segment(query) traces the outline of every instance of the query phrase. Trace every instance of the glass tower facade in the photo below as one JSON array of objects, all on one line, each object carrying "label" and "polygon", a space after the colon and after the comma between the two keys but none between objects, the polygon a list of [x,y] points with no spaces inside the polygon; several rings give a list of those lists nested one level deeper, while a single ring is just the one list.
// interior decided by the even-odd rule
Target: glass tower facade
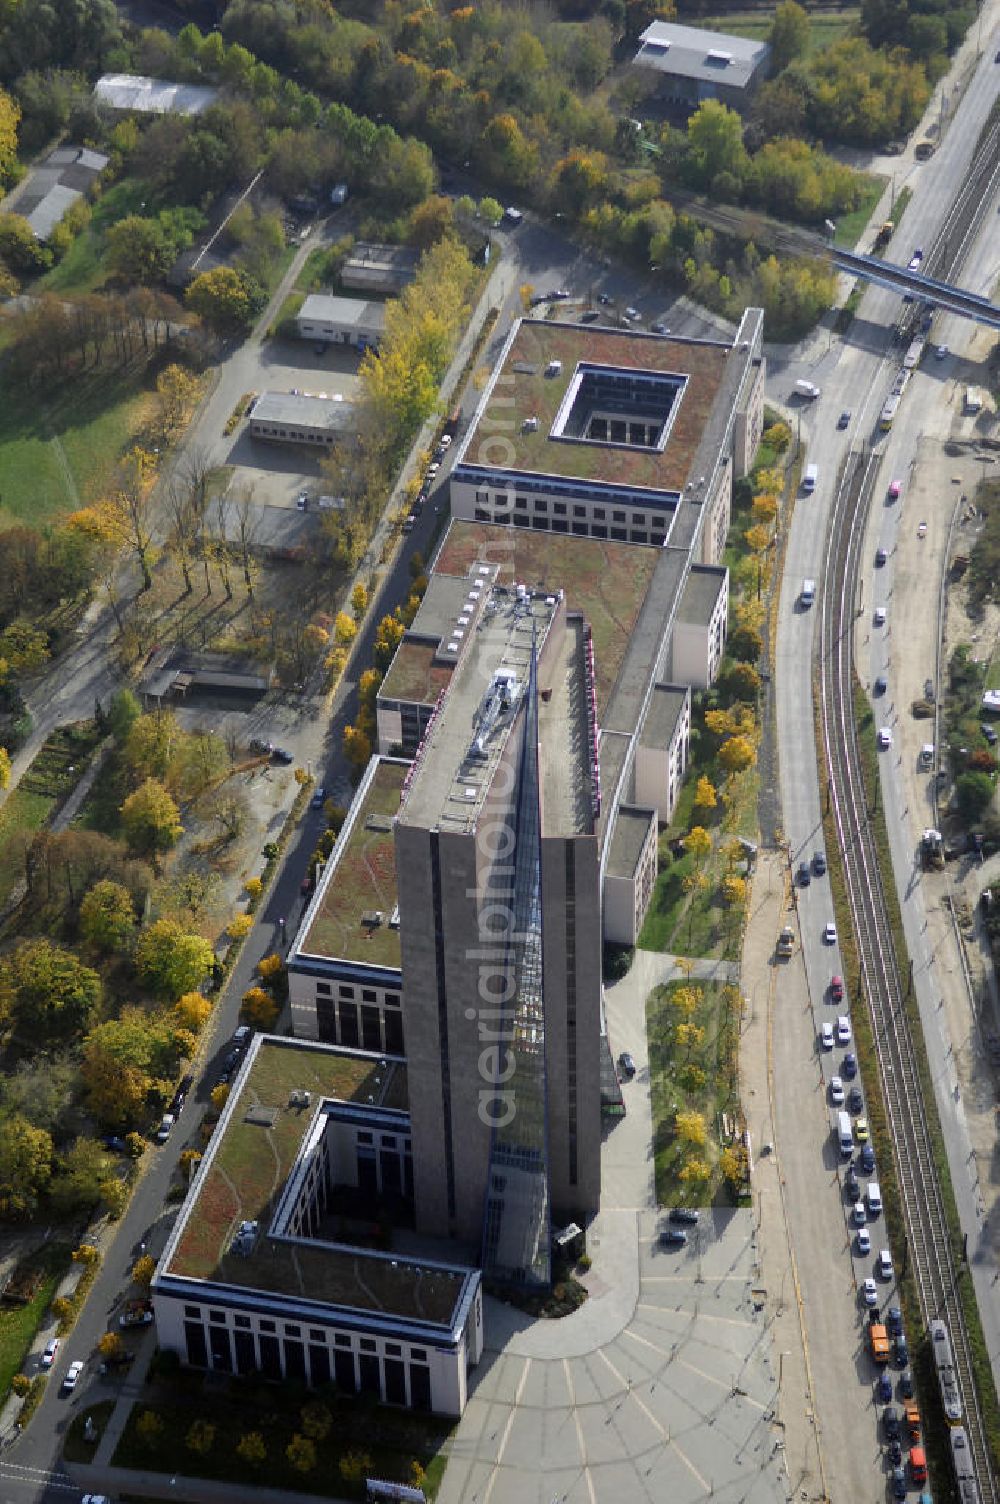
[{"label": "glass tower facade", "polygon": [[551,1255],[541,897],[541,821],[539,787],[536,657],[533,649],[523,709],[517,776],[512,787],[509,814],[514,839],[512,852],[497,864],[487,901],[505,904],[511,917],[504,959],[507,1002],[499,1042],[497,1091],[511,1108],[492,1127],[481,1261],[485,1277],[499,1282],[547,1286],[551,1277]]}]

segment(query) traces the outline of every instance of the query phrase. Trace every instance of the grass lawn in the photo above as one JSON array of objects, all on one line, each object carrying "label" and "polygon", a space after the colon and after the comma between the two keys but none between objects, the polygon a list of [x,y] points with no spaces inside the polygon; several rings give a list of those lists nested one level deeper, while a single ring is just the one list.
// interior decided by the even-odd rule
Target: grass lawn
[{"label": "grass lawn", "polygon": [[0,1402],[8,1394],[13,1377],[22,1370],[25,1357],[51,1301],[60,1280],[68,1267],[68,1250],[64,1245],[50,1244],[41,1249],[29,1263],[40,1270],[44,1277],[34,1297],[24,1305],[6,1304],[0,1305]]},{"label": "grass lawn", "polygon": [[[858,6],[846,6],[834,12],[810,15],[809,56],[821,52],[850,33],[859,20],[860,10]],[[767,40],[773,20],[773,11],[761,11],[733,12],[718,16],[707,16],[698,21],[700,26],[756,40]]]},{"label": "grass lawn", "polygon": [[857,209],[848,214],[841,215],[837,221],[835,244],[844,247],[853,247],[864,232],[875,206],[884,190],[886,179],[881,175],[863,174],[865,189],[861,203]]},{"label": "grass lawn", "polygon": [[120,456],[146,423],[153,399],[144,389],[142,373],[135,369],[88,373],[52,390],[15,389],[8,385],[0,409],[0,531],[16,523],[41,525],[57,515],[77,509],[91,500],[108,478]]},{"label": "grass lawn", "polygon": [[[653,1116],[656,1194],[659,1204],[708,1204],[729,1194],[718,1168],[720,1152],[719,1129],[721,1113],[738,1111],[737,1076],[739,1013],[727,1003],[725,987],[715,983],[691,983],[701,1000],[692,1020],[704,1033],[691,1049],[675,1042],[675,1026],[680,1018],[671,1001],[686,982],[675,982],[656,989],[647,1001],[647,1023]],[[711,1168],[711,1176],[697,1186],[680,1181],[678,1173],[690,1151],[674,1130],[676,1112],[693,1110],[703,1114],[707,1130],[707,1143],[696,1152]]]},{"label": "grass lawn", "polygon": [[[200,1373],[184,1370],[169,1379],[154,1379],[149,1404],[134,1405],[113,1459],[114,1465],[174,1473],[258,1486],[361,1499],[363,1490],[342,1480],[339,1459],[352,1450],[368,1452],[378,1477],[409,1482],[411,1463],[417,1459],[426,1471],[425,1492],[433,1499],[443,1476],[446,1459],[440,1450],[451,1430],[451,1423],[439,1417],[380,1406],[366,1399],[306,1390],[292,1384],[272,1384],[256,1379],[229,1379],[221,1389],[215,1375],[208,1390]],[[304,1404],[325,1403],[332,1422],[326,1439],[316,1443],[317,1463],[308,1473],[298,1473],[288,1462],[284,1453],[294,1433],[301,1431],[300,1413]],[[217,1427],[211,1450],[203,1456],[187,1450],[182,1444],[194,1420],[208,1418]],[[268,1456],[257,1468],[242,1462],[235,1450],[242,1436],[257,1430],[264,1438]],[[137,1433],[136,1422],[146,1408],[152,1408],[165,1424],[152,1446]]]},{"label": "grass lawn", "polygon": [[91,721],[78,726],[61,728],[48,737],[17,786],[0,807],[0,906],[4,903],[15,885],[24,875],[24,848],[27,840],[44,825],[58,802],[69,794],[88,764],[99,739]]},{"label": "grass lawn", "polygon": [[127,179],[110,187],[94,205],[91,223],[73,242],[64,258],[36,284],[36,291],[80,294],[92,291],[104,284],[108,273],[103,261],[105,230],[129,214],[155,213],[151,204],[147,204],[149,193],[144,183],[133,179]]}]

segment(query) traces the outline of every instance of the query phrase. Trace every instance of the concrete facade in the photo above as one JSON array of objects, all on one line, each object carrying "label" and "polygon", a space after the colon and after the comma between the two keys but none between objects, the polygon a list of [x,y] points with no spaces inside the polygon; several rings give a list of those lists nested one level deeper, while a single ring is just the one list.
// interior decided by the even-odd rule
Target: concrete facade
[{"label": "concrete facade", "polygon": [[296,329],[300,338],[328,342],[348,344],[362,350],[378,344],[385,327],[385,303],[340,297],[327,294],[309,294],[296,317]]},{"label": "concrete facade", "polygon": [[356,242],[341,270],[341,282],[346,287],[372,290],[387,294],[399,293],[413,279],[419,260],[418,252],[409,247],[365,242]]},{"label": "concrete facade", "polygon": [[707,689],[714,681],[724,652],[728,614],[728,569],[696,565],[691,571],[679,608],[679,618],[673,634],[671,675],[674,681],[691,685],[694,689]]},{"label": "concrete facade", "polygon": [[657,816],[655,810],[622,805],[618,810],[608,863],[604,878],[603,915],[604,940],[610,944],[635,947],[651,899],[657,873]]},{"label": "concrete facade", "polygon": [[666,102],[695,109],[704,99],[715,99],[737,110],[745,109],[756,89],[766,76],[770,55],[769,44],[733,35],[655,20],[642,34],[640,47],[633,60],[633,67],[656,73],[660,98]]},{"label": "concrete facade", "polygon": [[660,825],[667,825],[672,818],[687,765],[690,736],[691,710],[691,690],[689,685],[658,685],[654,691],[650,708],[643,726],[635,756],[635,797],[639,806],[652,808]]},{"label": "concrete facade", "polygon": [[329,448],[349,431],[353,421],[351,404],[339,398],[293,391],[289,392],[265,392],[256,399],[249,413],[249,431],[252,437],[280,442],[301,443]]}]

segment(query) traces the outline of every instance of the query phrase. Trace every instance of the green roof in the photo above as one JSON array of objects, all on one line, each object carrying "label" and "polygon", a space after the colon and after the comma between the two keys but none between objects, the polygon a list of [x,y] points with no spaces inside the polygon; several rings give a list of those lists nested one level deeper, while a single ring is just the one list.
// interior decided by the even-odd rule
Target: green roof
[{"label": "green roof", "polygon": [[[307,929],[296,941],[295,950],[298,955],[314,955],[397,969],[401,966],[400,931],[387,923],[397,903],[393,818],[398,814],[403,784],[410,767],[409,762],[379,758],[369,782],[359,792],[323,875]],[[378,926],[363,923],[364,917],[377,911],[384,916]]]},{"label": "green roof", "polygon": [[594,649],[598,710],[602,714],[616,681],[629,639],[651,582],[661,550],[653,546],[627,544],[481,523],[454,521],[433,564],[436,571],[464,575],[476,559],[500,564],[499,583],[519,582],[554,593],[563,588],[569,609],[580,613],[591,627]]},{"label": "green roof", "polygon": [[[382,1259],[363,1249],[339,1251],[301,1238],[289,1243],[268,1237],[267,1230],[323,1099],[406,1108],[406,1072],[403,1064],[298,1041],[263,1037],[212,1140],[180,1225],[177,1243],[161,1277],[204,1280],[399,1317],[448,1325],[464,1284],[465,1272],[419,1266],[399,1257]],[[259,1223],[259,1234],[251,1252],[232,1252],[233,1239],[244,1221]],[[292,1106],[291,1095],[302,1089],[312,1094],[307,1107]]]},{"label": "green roof", "polygon": [[380,686],[378,698],[382,701],[397,701],[410,704],[433,704],[450,681],[454,664],[433,662],[439,645],[429,641],[404,638],[397,649],[386,677]]},{"label": "green roof", "polygon": [[[487,437],[501,432],[514,457],[503,461],[503,469],[679,492],[683,489],[720,387],[730,349],[729,344],[692,341],[594,325],[567,324],[549,320],[523,319],[513,338],[480,418],[486,452],[491,452]],[[550,429],[580,362],[653,372],[685,380],[664,451],[551,439]],[[464,447],[460,464],[477,464],[478,448],[475,429]],[[562,362],[558,374],[545,374],[552,361]],[[526,431],[524,423],[537,418],[537,427]]]}]

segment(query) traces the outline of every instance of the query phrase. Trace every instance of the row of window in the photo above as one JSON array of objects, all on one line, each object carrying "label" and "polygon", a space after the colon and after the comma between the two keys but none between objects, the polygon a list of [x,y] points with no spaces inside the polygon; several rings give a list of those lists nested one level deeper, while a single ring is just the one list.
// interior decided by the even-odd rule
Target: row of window
[{"label": "row of window", "polygon": [[[359,1337],[352,1333],[340,1331],[328,1327],[308,1328],[306,1332],[310,1343],[329,1343],[331,1339],[336,1347],[350,1348],[356,1343],[361,1352],[379,1352],[379,1342],[373,1338]],[[207,1313],[210,1324],[226,1326],[231,1318],[234,1329],[253,1330],[253,1320],[251,1316],[218,1308],[209,1308]],[[297,1338],[303,1337],[303,1326],[299,1323],[283,1321],[279,1324],[276,1319],[257,1317],[257,1329],[260,1333],[275,1334]],[[186,1320],[203,1321],[206,1312],[201,1306],[185,1304],[184,1311]],[[386,1355],[400,1355],[404,1351],[401,1345],[383,1341],[382,1349]],[[427,1349],[413,1347],[408,1352],[413,1361],[427,1362]]]},{"label": "row of window", "polygon": [[503,525],[512,523],[516,527],[578,536],[648,545],[662,546],[665,541],[665,533],[659,531],[651,536],[641,530],[629,530],[623,527],[608,527],[604,524],[579,522],[568,523],[560,519],[549,519],[545,517],[531,517],[521,514],[511,515],[508,511],[497,515],[477,506],[474,520]]},{"label": "row of window", "polygon": [[238,1374],[260,1372],[272,1380],[291,1379],[317,1388],[332,1383],[346,1393],[370,1393],[383,1402],[427,1411],[431,1409],[430,1372],[423,1349],[411,1349],[408,1362],[400,1345],[386,1343],[381,1355],[375,1342],[362,1338],[357,1352],[352,1348],[350,1334],[335,1333],[335,1349],[329,1349],[323,1329],[310,1329],[308,1343],[302,1340],[297,1326],[286,1324],[283,1338],[268,1332],[275,1324],[261,1320],[259,1332],[251,1331],[249,1318],[242,1318],[247,1324],[232,1332],[222,1324],[203,1325],[199,1319],[184,1320],[187,1361],[191,1366]]},{"label": "row of window", "polygon": [[[364,988],[357,988],[353,985],[341,983],[337,985],[338,998],[350,1000],[360,998],[360,1002],[368,1004],[378,1004],[380,1001],[378,992],[374,989]],[[401,997],[399,993],[393,992],[384,992],[381,1001],[382,1005],[389,1008],[399,1008],[401,1004]],[[332,996],[332,985],[319,980],[316,984],[318,995]]]},{"label": "row of window", "polygon": [[[647,527],[647,518],[644,512],[613,509],[610,520],[614,523],[628,523],[633,526]],[[590,507],[580,504],[572,504],[572,517],[603,521],[607,521],[607,509],[599,506]],[[549,499],[542,497],[532,497],[531,508],[536,514],[545,515],[549,512]],[[508,494],[499,491],[493,495],[493,507],[506,511],[510,511],[510,499]],[[665,515],[652,514],[648,523],[654,531],[665,531],[669,518]],[[553,516],[569,516],[569,504],[553,500],[551,507]],[[490,494],[486,491],[476,491],[476,506],[490,506]],[[514,511],[524,511],[528,509],[528,497],[517,495],[514,499]]]},{"label": "row of window", "polygon": [[336,435],[332,433],[322,433],[283,428],[276,425],[256,422],[251,425],[251,430],[254,436],[280,438],[294,441],[332,445],[335,441]]},{"label": "row of window", "polygon": [[[405,1051],[401,1011],[397,1010],[386,1010],[370,1004],[359,1007],[353,1002],[336,1000],[331,997],[318,995],[316,1001],[317,1036],[323,1042],[336,1044],[346,1048],[358,1048],[393,1055],[403,1055]],[[318,984],[318,993],[323,984]]]}]

